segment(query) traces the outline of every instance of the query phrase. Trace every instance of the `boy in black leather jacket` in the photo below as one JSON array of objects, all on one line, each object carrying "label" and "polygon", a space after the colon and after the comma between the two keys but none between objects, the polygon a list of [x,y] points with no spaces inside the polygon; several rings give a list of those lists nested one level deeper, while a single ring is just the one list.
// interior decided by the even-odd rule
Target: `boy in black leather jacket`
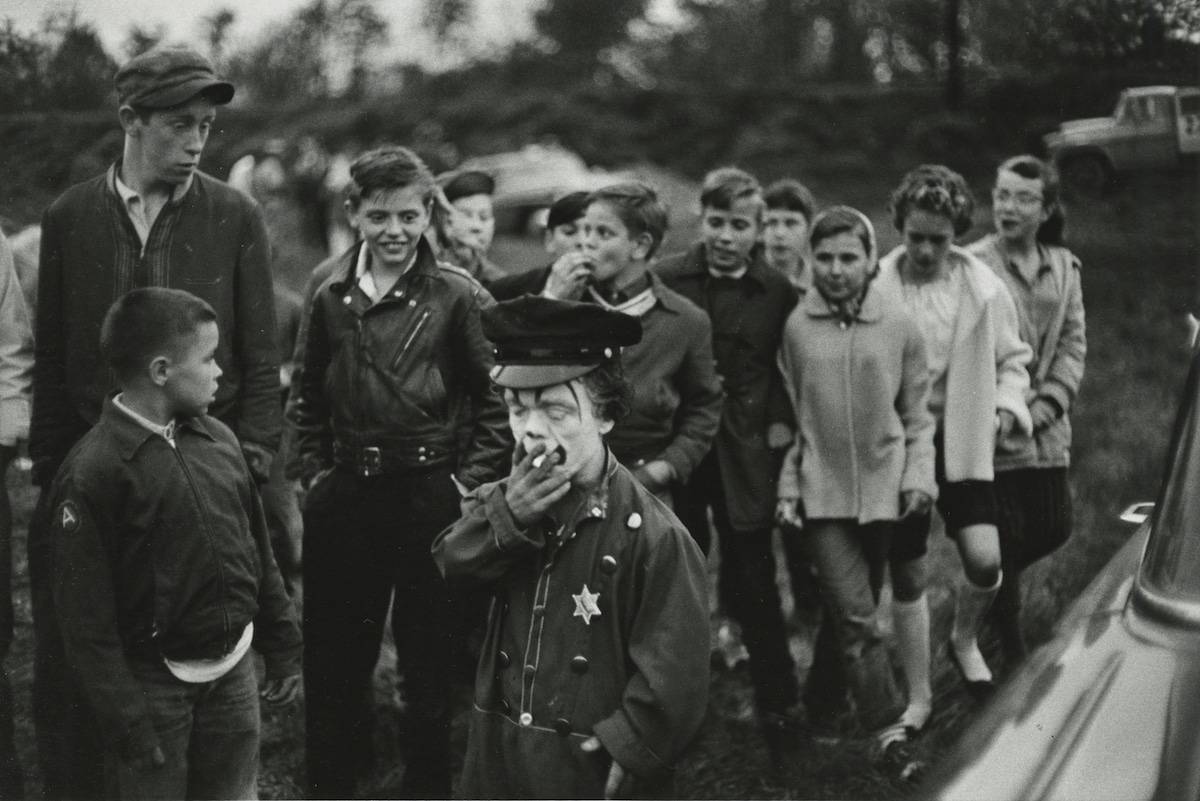
[{"label": "boy in black leather jacket", "polygon": [[357,779],[371,761],[371,681],[390,604],[395,639],[404,668],[409,717],[402,740],[406,764],[402,792],[407,796],[432,798],[450,795],[449,735],[455,662],[464,646],[460,601],[452,598],[429,553],[435,534],[458,518],[460,492],[498,478],[511,453],[504,406],[491,386],[492,349],[480,328],[480,308],[492,302],[486,291],[462,269],[438,264],[426,238],[436,186],[428,168],[406,148],[385,147],[363,154],[351,167],[352,182],[347,207],[364,239],[340,258],[311,299],[302,370],[290,419],[296,424],[298,454],[308,489],[304,511],[304,607],[308,796],[324,798],[355,797]]}]

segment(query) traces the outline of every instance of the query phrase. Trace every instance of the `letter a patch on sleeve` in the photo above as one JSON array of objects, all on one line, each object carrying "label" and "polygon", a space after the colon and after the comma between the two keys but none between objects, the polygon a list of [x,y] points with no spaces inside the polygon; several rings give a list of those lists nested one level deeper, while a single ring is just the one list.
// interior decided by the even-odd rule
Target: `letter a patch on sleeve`
[{"label": "letter a patch on sleeve", "polygon": [[73,533],[78,530],[81,520],[79,511],[76,505],[70,500],[65,500],[60,504],[58,514],[59,520],[59,524],[63,532],[68,533]]}]

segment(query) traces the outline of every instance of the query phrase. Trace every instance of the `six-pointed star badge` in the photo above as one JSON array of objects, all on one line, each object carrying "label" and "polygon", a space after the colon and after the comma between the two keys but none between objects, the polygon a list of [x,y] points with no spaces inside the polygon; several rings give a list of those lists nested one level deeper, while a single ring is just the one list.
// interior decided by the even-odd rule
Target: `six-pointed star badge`
[{"label": "six-pointed star badge", "polygon": [[597,604],[600,594],[590,592],[586,584],[584,584],[581,593],[572,595],[575,602],[575,610],[573,616],[582,617],[585,623],[589,625],[591,617],[601,615],[601,611]]}]

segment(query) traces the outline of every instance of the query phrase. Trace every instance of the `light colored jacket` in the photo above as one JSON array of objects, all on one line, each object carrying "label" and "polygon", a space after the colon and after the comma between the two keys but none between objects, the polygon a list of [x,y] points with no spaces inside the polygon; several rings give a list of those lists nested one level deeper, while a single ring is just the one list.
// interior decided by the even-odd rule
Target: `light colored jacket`
[{"label": "light colored jacket", "polygon": [[990,235],[970,245],[968,250],[981,258],[1006,285],[1016,304],[1021,338],[1034,350],[1028,369],[1032,382],[1027,397],[1028,404],[1038,397],[1052,401],[1064,412],[1059,418],[1030,437],[1011,436],[999,444],[995,456],[995,470],[1002,471],[1029,468],[1061,468],[1069,465],[1072,431],[1069,416],[1083,377],[1086,352],[1086,335],[1079,260],[1064,247],[1039,245],[1040,266],[1033,285],[1015,271],[995,235]]},{"label": "light colored jacket", "polygon": [[778,363],[798,421],[797,441],[783,463],[778,492],[780,498],[801,498],[808,518],[850,518],[862,523],[899,518],[901,491],[918,490],[936,498],[933,437],[935,421],[928,407],[929,375],[924,337],[897,297],[883,287],[870,286],[853,325],[841,324],[819,291],[811,290],[787,320]]},{"label": "light colored jacket", "polygon": [[0,232],[0,446],[14,446],[18,441],[27,439],[29,431],[33,357],[32,324],[15,269],[12,252],[5,237]]},{"label": "light colored jacket", "polygon": [[[1025,368],[1032,356],[1031,348],[1019,337],[1016,307],[1003,282],[979,259],[960,247],[953,246],[948,256],[963,273],[962,305],[958,311],[948,368],[945,410],[940,424],[944,439],[944,461],[947,482],[994,479],[995,419],[998,411],[1007,410],[1015,417],[1017,430],[1032,434],[1032,424],[1025,398],[1029,387],[1029,376]],[[877,282],[895,292],[903,293],[899,267],[906,251],[901,245],[881,259]]]}]

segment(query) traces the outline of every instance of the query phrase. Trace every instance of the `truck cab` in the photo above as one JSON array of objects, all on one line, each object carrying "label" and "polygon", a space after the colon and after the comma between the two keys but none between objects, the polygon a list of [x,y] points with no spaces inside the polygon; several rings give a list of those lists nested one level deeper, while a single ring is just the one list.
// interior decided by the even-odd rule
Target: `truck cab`
[{"label": "truck cab", "polygon": [[1112,116],[1063,122],[1059,129],[1043,138],[1048,154],[1058,165],[1069,188],[1084,193],[1097,193],[1118,173],[1175,167],[1183,157],[1200,153],[1200,87],[1148,86],[1127,89],[1121,92]]}]

